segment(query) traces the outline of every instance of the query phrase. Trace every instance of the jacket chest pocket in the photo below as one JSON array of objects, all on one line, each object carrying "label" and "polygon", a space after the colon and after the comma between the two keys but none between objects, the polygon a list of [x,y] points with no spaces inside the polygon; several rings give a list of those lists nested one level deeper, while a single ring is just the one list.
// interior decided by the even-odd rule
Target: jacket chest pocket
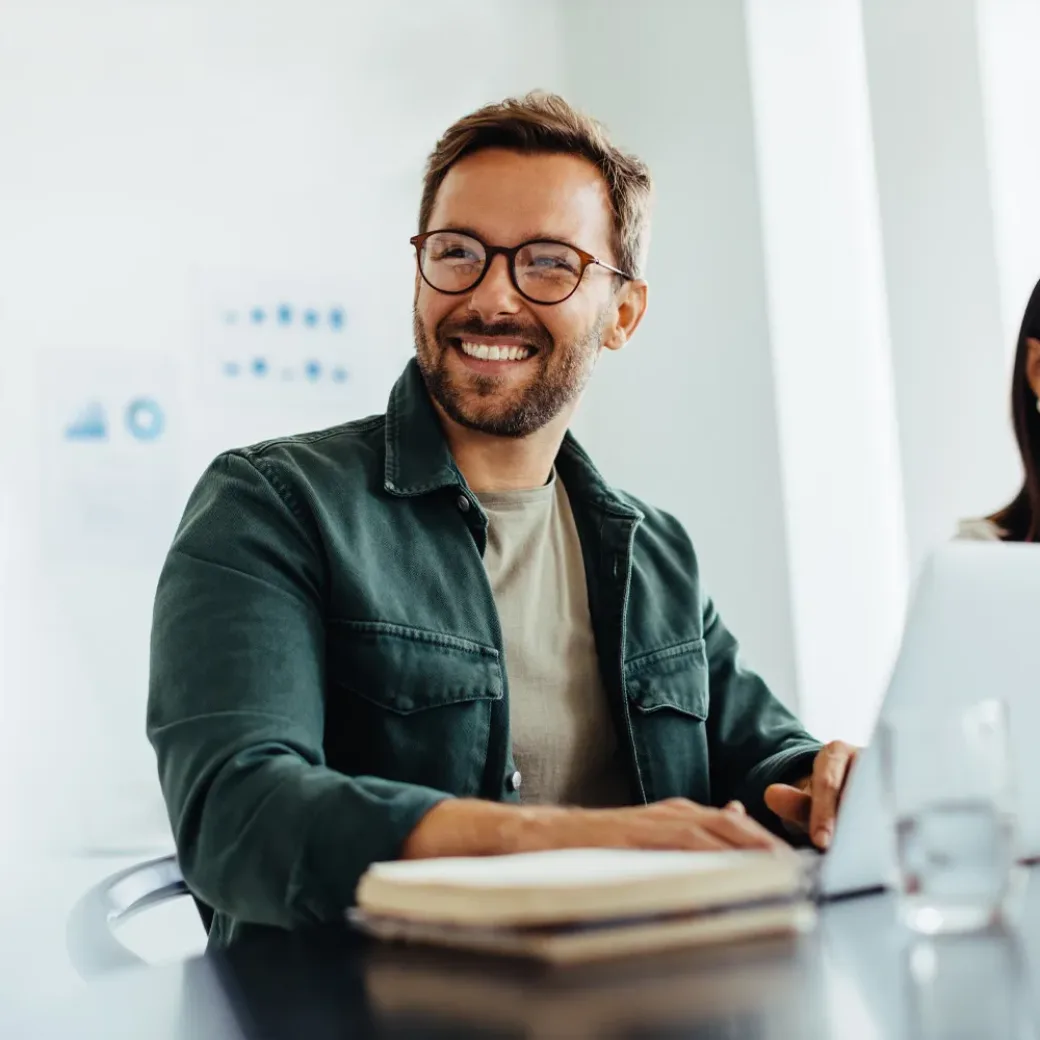
[{"label": "jacket chest pocket", "polygon": [[626,663],[625,676],[637,761],[648,800],[655,801],[670,797],[686,797],[702,803],[710,802],[709,769],[706,724],[709,712],[709,668],[703,639],[696,639],[634,658]]},{"label": "jacket chest pocket", "polygon": [[328,765],[343,772],[417,784],[459,795],[478,794],[488,750],[492,705],[504,695],[499,651],[470,641],[410,627],[376,622],[334,622],[329,626],[326,686],[325,748]]}]

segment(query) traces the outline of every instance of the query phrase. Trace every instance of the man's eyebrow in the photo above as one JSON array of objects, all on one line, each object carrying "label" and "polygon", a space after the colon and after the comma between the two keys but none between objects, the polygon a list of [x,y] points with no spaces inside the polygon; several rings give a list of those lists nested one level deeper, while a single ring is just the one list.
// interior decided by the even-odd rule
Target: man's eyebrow
[{"label": "man's eyebrow", "polygon": [[[517,238],[517,244],[521,243],[539,241],[555,241],[570,245],[574,245],[569,236],[542,231],[526,231]],[[430,229],[434,231],[446,231],[470,235],[490,245],[500,244],[488,241],[487,237],[477,230],[469,226],[458,224],[447,224],[442,227]]]},{"label": "man's eyebrow", "polygon": [[475,229],[465,225],[449,223],[439,228],[434,228],[430,230],[439,230],[450,231],[458,233],[465,234],[478,238],[482,238],[481,234]]}]

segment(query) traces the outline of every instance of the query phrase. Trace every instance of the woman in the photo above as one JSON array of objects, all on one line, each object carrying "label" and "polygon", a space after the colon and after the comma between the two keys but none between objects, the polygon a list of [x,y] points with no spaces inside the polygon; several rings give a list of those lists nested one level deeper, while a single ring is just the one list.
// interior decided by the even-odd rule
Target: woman
[{"label": "woman", "polygon": [[1012,386],[1012,410],[1014,427],[1025,474],[1022,489],[1010,504],[988,518],[963,522],[960,527],[959,538],[1024,542],[1040,541],[1040,282],[1034,289],[1026,309],[1019,336]]}]

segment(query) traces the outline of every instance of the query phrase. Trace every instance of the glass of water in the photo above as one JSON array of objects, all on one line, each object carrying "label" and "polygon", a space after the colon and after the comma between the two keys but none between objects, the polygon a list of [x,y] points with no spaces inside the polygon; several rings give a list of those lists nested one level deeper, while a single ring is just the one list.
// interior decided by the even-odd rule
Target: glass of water
[{"label": "glass of water", "polygon": [[887,803],[894,824],[895,854],[900,917],[910,930],[926,934],[958,933],[983,929],[1000,922],[1005,915],[1015,882],[1016,831],[1007,708],[1002,700],[989,699],[962,706],[953,705],[942,715],[903,710],[886,717],[879,726],[878,741]]}]

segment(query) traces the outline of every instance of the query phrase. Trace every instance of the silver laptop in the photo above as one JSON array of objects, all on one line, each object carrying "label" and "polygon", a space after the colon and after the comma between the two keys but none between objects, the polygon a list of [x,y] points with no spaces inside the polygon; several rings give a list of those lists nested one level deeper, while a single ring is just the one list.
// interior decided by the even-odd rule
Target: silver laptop
[{"label": "silver laptop", "polygon": [[[1040,857],[1040,757],[1036,742],[1040,727],[1040,546],[1016,544],[953,543],[935,552],[926,566],[913,598],[898,659],[878,718],[909,706],[934,710],[938,716],[956,706],[987,697],[1001,697],[1008,703],[1020,839],[1020,855],[1024,858]],[[816,891],[822,899],[878,888],[890,882],[894,869],[894,848],[884,806],[877,752],[869,745],[862,754],[849,780],[831,849],[816,865]],[[921,748],[921,768],[927,770],[944,749],[934,746]]]}]

